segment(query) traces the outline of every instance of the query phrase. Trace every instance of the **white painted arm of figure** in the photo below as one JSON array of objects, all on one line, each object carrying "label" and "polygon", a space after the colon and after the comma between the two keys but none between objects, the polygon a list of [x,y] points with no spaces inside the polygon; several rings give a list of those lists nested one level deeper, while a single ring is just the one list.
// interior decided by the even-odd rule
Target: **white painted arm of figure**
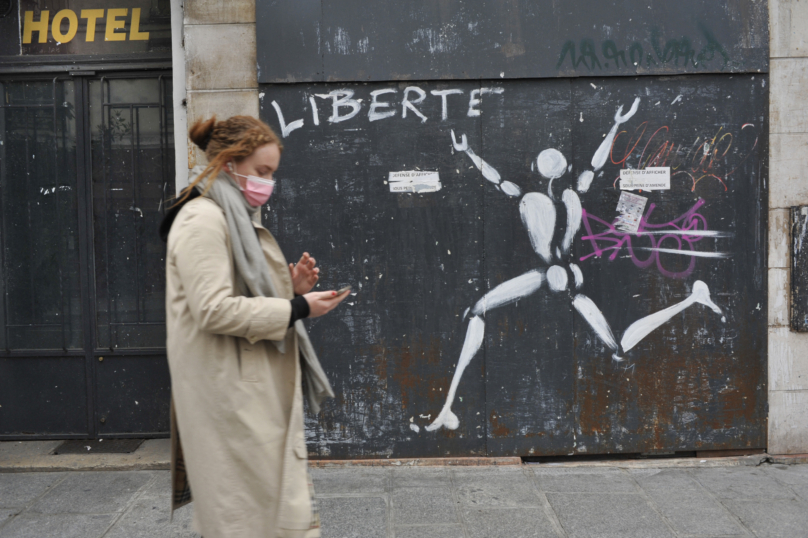
[{"label": "white painted arm of figure", "polygon": [[457,141],[454,131],[450,130],[454,149],[459,152],[465,152],[480,171],[485,179],[494,184],[507,195],[512,196],[517,196],[521,194],[521,189],[516,185],[507,181],[503,182],[500,175],[496,169],[491,166],[475,153],[468,145],[466,134],[461,134],[461,142]]},{"label": "white painted arm of figure", "polygon": [[615,123],[595,153],[591,162],[594,171],[597,172],[605,165],[608,154],[618,130],[619,126],[629,120],[636,113],[639,104],[641,100],[638,96],[634,101],[631,108],[628,113],[622,115],[623,106],[618,107],[614,119]]},{"label": "white painted arm of figure", "polygon": [[622,115],[623,106],[618,107],[614,119],[615,123],[593,156],[591,163],[593,170],[584,171],[578,178],[578,186],[577,190],[580,192],[586,192],[594,178],[594,173],[598,171],[605,165],[608,155],[617,133],[619,126],[629,120],[636,112],[641,99],[636,97],[628,113]]}]

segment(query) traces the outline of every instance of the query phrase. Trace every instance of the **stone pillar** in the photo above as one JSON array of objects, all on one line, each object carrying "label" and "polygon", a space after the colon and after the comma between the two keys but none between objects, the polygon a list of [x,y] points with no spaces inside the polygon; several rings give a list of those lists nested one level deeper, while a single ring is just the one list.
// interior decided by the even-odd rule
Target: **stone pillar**
[{"label": "stone pillar", "polygon": [[789,251],[789,206],[808,205],[808,0],[770,0],[770,152],[769,175],[769,238],[768,351],[769,403],[768,452],[774,454],[808,453],[808,333],[796,333],[789,329],[790,262]]},{"label": "stone pillar", "polygon": [[[256,55],[255,0],[231,0],[227,2],[216,0],[195,0],[184,3],[183,36],[186,62],[185,84],[187,95],[187,120],[189,128],[199,119],[206,119],[214,114],[222,120],[235,115],[249,115],[258,117],[259,112]],[[194,144],[188,141],[188,168],[207,162],[204,155]]]}]

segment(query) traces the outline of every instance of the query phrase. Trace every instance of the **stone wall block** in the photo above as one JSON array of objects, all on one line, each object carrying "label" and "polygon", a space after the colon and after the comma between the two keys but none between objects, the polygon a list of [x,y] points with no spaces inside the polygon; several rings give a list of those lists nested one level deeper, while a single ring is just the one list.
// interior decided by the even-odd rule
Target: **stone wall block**
[{"label": "stone wall block", "polygon": [[790,268],[789,245],[789,235],[790,223],[788,210],[784,209],[769,210],[769,249],[768,262],[769,268]]},{"label": "stone wall block", "polygon": [[201,24],[255,23],[255,0],[229,0],[225,2],[218,0],[192,0],[184,4],[184,24],[188,25]]},{"label": "stone wall block", "polygon": [[770,208],[789,208],[793,206],[808,204],[808,134],[772,134],[770,136],[770,162],[769,183],[770,187],[769,200]]},{"label": "stone wall block", "polygon": [[805,105],[808,101],[808,58],[789,58],[785,59],[772,59],[770,66],[770,133],[808,133],[808,109]]},{"label": "stone wall block", "polygon": [[790,57],[808,57],[808,2],[804,0],[774,0],[769,2],[770,16],[770,54],[771,58]]},{"label": "stone wall block", "polygon": [[193,90],[236,89],[257,88],[256,47],[255,24],[216,24],[185,26],[186,68],[186,89]]},{"label": "stone wall block", "polygon": [[789,273],[787,269],[777,268],[768,269],[768,325],[778,327],[789,326],[789,294],[790,290],[788,277]]},{"label": "stone wall block", "polygon": [[769,357],[769,387],[770,391],[797,390],[808,390],[808,334],[792,332],[788,327],[771,327],[769,331],[768,353]]},{"label": "stone wall block", "polygon": [[767,451],[771,454],[791,454],[808,453],[808,391],[769,391],[769,413],[768,444]]},{"label": "stone wall block", "polygon": [[[188,105],[187,109],[188,125],[192,126],[198,119],[209,119],[214,113],[218,120],[223,120],[235,115],[247,115],[258,117],[259,113],[257,90],[244,90],[242,91],[192,92],[188,93]],[[189,141],[189,168],[206,162],[204,155],[193,143]]]}]

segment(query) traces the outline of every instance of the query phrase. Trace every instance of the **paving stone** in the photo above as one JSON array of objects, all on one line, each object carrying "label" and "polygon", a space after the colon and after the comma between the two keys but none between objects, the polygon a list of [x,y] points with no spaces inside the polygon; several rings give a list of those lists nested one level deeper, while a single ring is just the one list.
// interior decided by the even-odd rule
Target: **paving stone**
[{"label": "paving stone", "polygon": [[439,525],[425,525],[421,526],[408,526],[395,528],[395,538],[465,538],[463,530],[461,526]]},{"label": "paving stone", "polygon": [[699,469],[691,471],[693,476],[704,486],[719,498],[726,499],[747,499],[752,498],[764,500],[779,499],[789,499],[794,497],[793,493],[781,485],[760,468],[734,467],[720,468]]},{"label": "paving stone", "polygon": [[541,509],[533,508],[500,508],[496,509],[484,508],[464,510],[463,514],[469,538],[556,538],[557,535],[552,524]]},{"label": "paving stone", "polygon": [[370,467],[366,468],[352,467],[354,468],[328,469],[310,469],[316,494],[373,493],[384,493],[389,483],[389,473],[387,469]]},{"label": "paving stone", "polygon": [[637,489],[631,477],[619,469],[594,469],[573,468],[569,469],[533,469],[537,486],[544,492],[577,492],[596,493],[600,492],[637,493]]},{"label": "paving stone", "polygon": [[745,532],[727,510],[698,484],[685,470],[633,470],[631,473],[653,501],[659,510],[673,526],[675,531],[680,534],[705,535],[741,535]]},{"label": "paving stone", "polygon": [[384,498],[377,497],[318,498],[322,526],[321,538],[387,538],[387,507]]},{"label": "paving stone", "polygon": [[480,484],[476,486],[468,486],[457,488],[457,499],[464,506],[486,506],[491,507],[495,506],[508,507],[535,507],[539,505],[539,499],[536,492],[532,487],[520,484],[514,487],[500,484]]},{"label": "paving stone", "polygon": [[18,516],[6,525],[0,529],[0,538],[100,538],[115,518],[115,514],[97,515],[71,514],[47,515],[26,513]]},{"label": "paving stone", "polygon": [[172,523],[170,515],[169,496],[164,499],[148,499],[140,498],[127,513],[118,520],[105,538],[139,538],[143,537],[156,538],[185,538],[200,537],[192,530],[193,504],[187,505],[176,511]]},{"label": "paving stone", "polygon": [[154,472],[136,471],[126,472],[93,472],[69,473],[65,480],[53,488],[30,508],[31,512],[52,514],[59,513],[74,513],[97,514],[116,512],[123,510],[129,503],[134,494],[152,478]]},{"label": "paving stone", "polygon": [[513,481],[522,482],[529,482],[528,475],[518,466],[497,467],[474,468],[449,468],[453,483],[455,487],[459,487],[478,484],[482,482],[498,481],[505,482]]},{"label": "paving stone", "polygon": [[454,523],[458,522],[451,490],[447,488],[413,487],[407,487],[394,490],[391,494],[391,500],[394,516],[394,525],[419,523],[426,524],[430,523],[439,524]]},{"label": "paving stone", "polygon": [[451,487],[450,474],[442,467],[404,467],[391,469],[392,487],[407,487],[411,486],[422,487]]},{"label": "paving stone", "polygon": [[483,469],[451,469],[452,480],[457,492],[457,496],[460,503],[466,506],[511,507],[520,507],[537,506],[539,502],[538,493],[530,478],[518,467],[512,468],[495,467]]},{"label": "paving stone", "polygon": [[22,508],[41,495],[49,488],[66,475],[63,473],[0,473],[0,508]]},{"label": "paving stone", "polygon": [[170,471],[158,471],[152,473],[152,479],[139,493],[138,499],[151,499],[157,501],[165,500],[166,506],[170,506],[171,486],[171,480]]},{"label": "paving stone", "polygon": [[793,500],[726,500],[725,503],[758,538],[793,538],[806,536],[808,529],[808,505],[804,502]]},{"label": "paving stone", "polygon": [[763,467],[764,471],[779,482],[786,484],[803,500],[808,501],[808,465],[775,465]]},{"label": "paving stone", "polygon": [[641,495],[612,493],[605,494],[579,493],[548,493],[547,497],[560,522],[570,538],[665,538],[674,536],[662,519],[648,504]]},{"label": "paving stone", "polygon": [[18,513],[21,509],[0,509],[0,528],[11,518]]}]

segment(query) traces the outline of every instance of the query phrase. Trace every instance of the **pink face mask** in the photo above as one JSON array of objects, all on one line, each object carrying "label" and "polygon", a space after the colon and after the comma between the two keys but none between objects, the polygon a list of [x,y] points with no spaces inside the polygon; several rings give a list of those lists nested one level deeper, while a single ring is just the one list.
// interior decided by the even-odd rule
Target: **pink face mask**
[{"label": "pink face mask", "polygon": [[248,203],[253,207],[263,206],[268,201],[274,189],[275,181],[261,178],[257,176],[239,174],[234,171],[232,165],[228,165],[232,174],[241,177],[245,179],[245,186],[238,185]]}]

